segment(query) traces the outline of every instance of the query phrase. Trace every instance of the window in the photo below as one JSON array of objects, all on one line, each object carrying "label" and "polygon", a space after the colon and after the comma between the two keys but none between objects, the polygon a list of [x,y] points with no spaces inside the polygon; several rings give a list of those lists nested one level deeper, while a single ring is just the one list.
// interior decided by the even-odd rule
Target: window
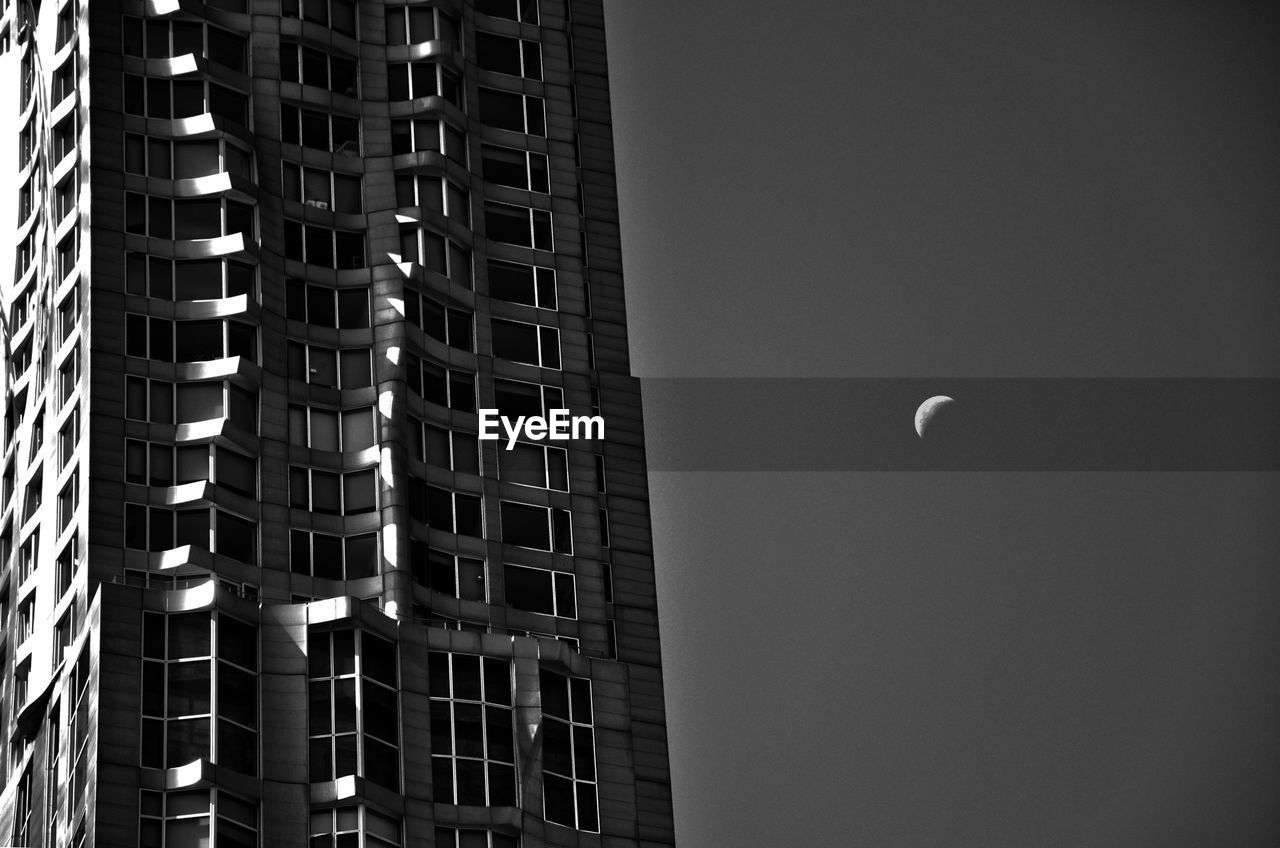
[{"label": "window", "polygon": [[330,452],[353,452],[371,447],[374,443],[374,411],[372,407],[367,407],[340,411],[299,405],[289,405],[290,442],[295,445]]},{"label": "window", "polygon": [[426,543],[411,539],[411,566],[415,581],[428,588],[463,600],[486,601],[485,563],[483,559],[456,554],[427,547]]},{"label": "window", "polygon": [[296,530],[290,530],[290,563],[292,573],[333,580],[353,580],[371,577],[379,573],[377,534],[372,533],[346,537]]},{"label": "window", "polygon": [[507,605],[517,609],[561,617],[576,618],[575,580],[572,574],[506,564],[504,568],[504,588]]},{"label": "window", "polygon": [[158,299],[184,301],[218,299],[240,295],[255,296],[255,269],[249,265],[216,259],[173,260],[129,250],[126,254],[126,289],[128,293],[147,296]]},{"label": "window", "polygon": [[355,15],[356,3],[352,0],[281,0],[281,16],[296,18],[300,17],[304,20],[319,23],[341,33],[352,36],[356,34]]},{"label": "window", "polygon": [[247,42],[245,38],[213,26],[197,22],[151,18],[145,20],[130,16],[122,16],[123,54],[148,58],[165,58],[189,55],[203,56],[211,62],[241,73],[247,73]]},{"label": "window", "polygon": [[429,652],[429,685],[433,780],[436,801],[465,805],[512,805],[516,804],[511,669],[510,661],[464,654]]},{"label": "window", "polygon": [[389,848],[401,846],[401,824],[398,818],[380,813],[366,806],[347,806],[329,809],[311,811],[310,848]]},{"label": "window", "polygon": [[406,286],[405,293],[405,317],[410,323],[422,329],[428,337],[460,350],[473,352],[473,317],[471,311],[444,307],[433,299]]},{"label": "window", "polygon": [[74,516],[79,503],[78,492],[78,468],[70,474],[70,478],[58,495],[57,508],[57,526],[59,533],[67,528]]},{"label": "window", "polygon": [[219,613],[211,620],[210,612],[163,613],[143,612],[142,727],[141,766],[152,768],[172,768],[200,758],[211,758],[220,765],[251,776],[257,774],[257,627]]},{"label": "window", "polygon": [[282,142],[329,151],[346,156],[360,156],[360,135],[358,118],[301,108],[286,104],[281,106],[282,114]]},{"label": "window", "polygon": [[365,287],[346,289],[336,289],[327,286],[311,284],[290,277],[286,282],[286,303],[287,317],[314,326],[344,328],[365,328],[370,326],[369,288]]},{"label": "window", "polygon": [[321,386],[348,389],[368,387],[372,384],[371,367],[371,351],[366,348],[340,350],[290,341],[287,346],[288,372],[289,378]]},{"label": "window", "polygon": [[255,394],[238,386],[220,382],[183,383],[177,386],[176,399],[173,384],[163,381],[126,376],[126,414],[128,418],[162,424],[181,424],[225,418],[248,432],[257,433],[257,399]]},{"label": "window", "polygon": [[470,251],[452,240],[424,228],[402,226],[400,230],[401,261],[419,263],[428,270],[447,277],[468,289],[472,287]]},{"label": "window", "polygon": [[551,213],[547,211],[491,202],[485,202],[485,234],[491,240],[544,250],[552,250],[552,226]]},{"label": "window", "polygon": [[79,437],[79,406],[77,405],[68,416],[65,422],[59,431],[58,466],[61,470],[73,457]]},{"label": "window", "polygon": [[542,710],[544,816],[548,821],[585,831],[598,832],[599,826],[590,681],[583,678],[569,677],[542,669],[540,673],[541,706]]},{"label": "window", "polygon": [[601,542],[601,546],[605,548],[610,547],[610,531],[608,510],[605,508],[598,508],[598,522]]},{"label": "window", "polygon": [[390,101],[399,101],[419,99],[427,97],[440,96],[447,102],[463,109],[463,91],[461,78],[433,62],[417,61],[405,63],[391,63],[387,64],[388,82],[388,96]]},{"label": "window", "polygon": [[132,439],[125,439],[126,482],[152,486],[170,486],[206,480],[215,481],[221,487],[248,497],[257,497],[256,460],[221,446],[156,444]]},{"label": "window", "polygon": [[446,178],[421,175],[398,175],[395,179],[397,206],[418,206],[429,209],[454,219],[465,226],[469,225],[470,217],[469,192]]},{"label": "window", "polygon": [[536,80],[542,80],[542,69],[540,45],[536,42],[481,32],[476,32],[476,62],[481,69]]},{"label": "window", "polygon": [[[140,795],[139,848],[178,848],[189,845],[215,845],[241,848],[258,845],[258,804],[238,798],[224,791],[200,789],[162,792],[142,789]],[[210,842],[210,794],[215,797],[213,821],[214,843]]]},{"label": "window", "polygon": [[223,235],[240,232],[250,239],[254,238],[254,213],[251,205],[223,198],[179,199],[173,200],[130,192],[125,193],[125,232],[166,239],[188,240],[217,238]]},{"label": "window", "polygon": [[56,563],[56,572],[55,593],[59,598],[66,593],[71,587],[75,574],[78,558],[78,536],[72,535],[58,555]]},{"label": "window", "polygon": [[439,848],[518,848],[519,842],[517,837],[493,831],[472,829],[458,829],[443,827],[435,827],[435,845]]},{"label": "window", "polygon": [[493,356],[503,359],[554,369],[560,368],[559,333],[557,328],[517,322],[494,318],[491,322],[491,340]]},{"label": "window", "polygon": [[499,461],[499,476],[501,480],[518,484],[568,492],[567,451],[561,448],[517,442],[511,449],[498,451]]},{"label": "window", "polygon": [[[125,548],[158,552],[189,545],[212,551],[251,565],[256,563],[256,524],[219,510],[206,508],[176,510],[125,503]],[[213,543],[210,542],[211,521],[213,526]]]},{"label": "window", "polygon": [[526,383],[497,378],[494,382],[495,405],[507,417],[526,416],[546,416],[550,414],[550,410],[564,408],[563,391],[557,387]]},{"label": "window", "polygon": [[563,553],[572,553],[572,537],[570,512],[564,509],[550,508],[502,500],[500,506],[503,543]]},{"label": "window", "polygon": [[56,104],[75,91],[78,78],[79,56],[78,49],[70,54],[64,63],[54,71],[52,82],[52,103]]},{"label": "window", "polygon": [[537,97],[481,87],[478,91],[479,117],[481,123],[491,127],[540,136],[546,136],[546,124],[543,100]]},{"label": "window", "polygon": [[298,83],[322,88],[351,97],[358,97],[357,78],[357,64],[355,60],[338,56],[312,48],[290,43],[281,43],[280,48],[281,81]]},{"label": "window", "polygon": [[455,432],[430,424],[422,424],[421,439],[414,442],[415,458],[426,462],[431,465],[465,473],[479,474],[479,452],[477,436],[471,434]]},{"label": "window", "polygon": [[363,268],[366,264],[365,233],[337,231],[322,227],[289,220],[284,220],[285,240],[285,258],[340,270]]},{"label": "window", "polygon": [[423,6],[396,6],[385,9],[387,41],[387,45],[420,44],[434,39],[436,30],[432,8]]},{"label": "window", "polygon": [[395,644],[368,632],[347,630],[322,632],[311,629],[308,635],[310,694],[309,700],[310,782],[330,781],[346,775],[362,775],[371,781],[395,791],[399,790],[397,661]]},{"label": "window", "polygon": [[[58,13],[55,52],[67,45],[76,33],[76,8],[74,4],[70,4]],[[9,35],[6,30],[5,36]]]},{"label": "window", "polygon": [[465,133],[445,123],[432,119],[392,120],[391,127],[392,153],[396,155],[426,151],[443,152],[448,159],[464,166],[467,162],[467,146]]},{"label": "window", "polygon": [[293,508],[306,509],[320,514],[350,515],[375,511],[377,503],[375,470],[371,469],[355,472],[340,473],[293,466],[290,469],[290,503]]},{"label": "window", "polygon": [[547,157],[542,154],[524,150],[482,144],[482,165],[484,178],[489,182],[515,188],[543,193],[549,193],[548,163]]},{"label": "window", "polygon": [[476,412],[474,374],[445,368],[429,363],[424,363],[411,354],[404,354],[407,387],[428,402],[464,412]]},{"label": "window", "polygon": [[483,537],[483,509],[481,496],[456,492],[427,484],[413,478],[409,482],[409,510],[411,518],[435,528],[460,535]]},{"label": "window", "polygon": [[607,492],[606,485],[605,458],[603,455],[595,454],[595,471],[597,492],[602,493]]},{"label": "window", "polygon": [[55,202],[54,206],[55,220],[60,221],[75,211],[79,188],[78,173],[74,171],[55,188]]},{"label": "window", "polygon": [[357,175],[348,175],[315,168],[307,168],[285,162],[282,166],[284,195],[285,199],[293,200],[324,210],[332,210],[336,212],[357,214],[363,211],[362,201],[361,178]]},{"label": "window", "polygon": [[[53,147],[54,163],[59,162],[67,155],[77,149],[77,127],[78,113],[73,111],[53,127]],[[24,162],[29,156],[30,146],[25,146],[21,149],[25,151],[22,157]],[[23,139],[24,145],[29,145],[30,141],[24,129]]]},{"label": "window", "polygon": [[126,317],[126,348],[128,355],[163,361],[185,362],[201,362],[242,355],[256,362],[256,328],[252,325],[235,321],[210,320],[175,322],[165,319],[128,313]]},{"label": "window", "polygon": [[538,23],[538,0],[477,0],[475,7],[477,12],[492,16],[530,23]]},{"label": "window", "polygon": [[489,259],[487,264],[489,291],[491,297],[511,302],[520,303],[546,309],[557,309],[556,277],[553,269]]},{"label": "window", "polygon": [[58,343],[67,341],[78,325],[80,316],[80,290],[78,282],[70,286],[70,290],[58,306]]},{"label": "window", "polygon": [[251,180],[251,154],[226,140],[171,141],[132,133],[125,133],[125,172],[149,176],[161,179],[192,179],[226,172]]},{"label": "window", "polygon": [[124,113],[163,119],[182,119],[206,113],[248,127],[248,99],[246,95],[210,81],[154,79],[125,73],[124,78]]}]

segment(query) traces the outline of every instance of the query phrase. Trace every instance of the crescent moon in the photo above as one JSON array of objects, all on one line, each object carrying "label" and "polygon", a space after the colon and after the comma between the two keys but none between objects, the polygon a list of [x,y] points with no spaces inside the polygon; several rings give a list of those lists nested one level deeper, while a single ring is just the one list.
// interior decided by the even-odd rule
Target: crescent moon
[{"label": "crescent moon", "polygon": [[950,396],[935,396],[927,399],[920,405],[915,414],[914,425],[919,438],[924,438],[926,428],[939,409],[955,401]]}]

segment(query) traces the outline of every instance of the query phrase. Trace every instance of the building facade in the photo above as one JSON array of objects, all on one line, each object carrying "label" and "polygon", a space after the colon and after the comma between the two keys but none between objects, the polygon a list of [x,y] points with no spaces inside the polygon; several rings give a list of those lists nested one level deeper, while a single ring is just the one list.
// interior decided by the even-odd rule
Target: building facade
[{"label": "building facade", "polygon": [[[18,129],[0,155],[14,176],[2,250],[5,373],[0,530],[0,778],[0,844],[32,846],[311,846],[671,846],[674,842],[639,387],[629,374],[601,0],[194,0],[8,0],[0,17],[0,109]],[[514,418],[563,410],[604,420],[604,438],[479,440],[482,409]]]}]

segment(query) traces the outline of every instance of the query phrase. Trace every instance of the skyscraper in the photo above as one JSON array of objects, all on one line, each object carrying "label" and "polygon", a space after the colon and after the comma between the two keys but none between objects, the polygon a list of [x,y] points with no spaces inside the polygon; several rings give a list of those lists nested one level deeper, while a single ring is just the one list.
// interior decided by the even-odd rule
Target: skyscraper
[{"label": "skyscraper", "polygon": [[[674,843],[638,381],[629,376],[601,0],[457,0],[388,4],[366,0],[60,0],[16,0],[0,16],[0,110],[18,129],[0,161],[15,173],[3,236],[5,377],[0,572],[1,845],[185,847],[190,846],[662,846]],[[603,422],[603,438],[480,440],[483,409],[514,419],[562,411]]]}]

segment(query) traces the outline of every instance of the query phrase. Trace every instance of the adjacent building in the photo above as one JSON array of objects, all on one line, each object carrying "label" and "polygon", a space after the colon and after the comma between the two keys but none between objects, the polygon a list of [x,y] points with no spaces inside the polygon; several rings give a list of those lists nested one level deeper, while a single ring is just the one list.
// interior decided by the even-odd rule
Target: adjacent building
[{"label": "adjacent building", "polygon": [[[639,387],[629,374],[601,0],[457,0],[388,4],[363,0],[8,0],[0,17],[0,113],[16,128],[0,144],[15,195],[0,201],[4,390],[0,532],[0,845],[155,848],[670,846],[674,843]],[[480,441],[477,421],[484,408],[515,418],[563,410],[604,420],[603,439]]]}]

